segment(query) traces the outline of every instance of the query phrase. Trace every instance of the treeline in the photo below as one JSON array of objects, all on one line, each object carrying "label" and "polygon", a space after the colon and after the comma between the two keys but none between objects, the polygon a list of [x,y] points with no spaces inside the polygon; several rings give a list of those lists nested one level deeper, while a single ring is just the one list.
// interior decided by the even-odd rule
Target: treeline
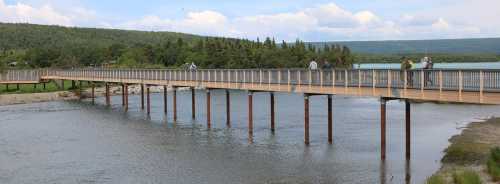
[{"label": "treeline", "polygon": [[420,61],[421,58],[428,56],[432,58],[433,62],[450,63],[454,63],[477,62],[495,62],[500,61],[500,55],[492,54],[460,54],[438,53],[429,53],[425,54],[423,53],[401,54],[359,54],[355,54],[357,64],[358,63],[399,63],[402,61],[402,57],[407,57],[414,61]]},{"label": "treeline", "polygon": [[282,43],[278,44],[273,40],[268,38],[264,41],[239,40],[222,38],[202,38],[189,42],[179,37],[176,41],[168,40],[154,45],[150,44],[137,44],[130,46],[123,44],[113,44],[107,47],[102,47],[90,45],[72,45],[61,48],[37,48],[22,50],[3,50],[0,54],[0,62],[7,64],[15,62],[17,68],[43,68],[52,67],[63,68],[97,66],[125,67],[160,68],[166,67],[173,68],[180,68],[189,63],[194,63],[201,68],[302,68],[306,67],[311,60],[315,59],[320,63],[325,60],[329,61],[333,66],[342,68],[351,67],[354,60],[349,48],[341,46],[326,47],[319,49],[299,41],[293,44]]},{"label": "treeline", "polygon": [[304,67],[313,59],[320,61],[327,60],[337,67],[351,67],[354,60],[349,48],[337,45],[318,48],[300,41],[290,44],[284,42],[278,43],[273,39],[267,38],[263,41],[256,41],[227,38],[205,37],[178,33],[131,31],[103,29],[77,28],[23,24],[0,24],[0,68],[14,66],[18,68],[45,68],[49,67],[66,68],[96,66],[157,68],[181,68],[187,63],[194,62],[200,68],[261,68]]}]

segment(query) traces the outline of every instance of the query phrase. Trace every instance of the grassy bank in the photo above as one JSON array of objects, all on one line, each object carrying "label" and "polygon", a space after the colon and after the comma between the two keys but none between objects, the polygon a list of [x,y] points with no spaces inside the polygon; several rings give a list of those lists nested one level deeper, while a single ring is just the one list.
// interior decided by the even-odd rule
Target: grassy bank
[{"label": "grassy bank", "polygon": [[482,184],[496,183],[500,181],[500,149],[495,149],[500,147],[500,118],[494,118],[483,122],[472,123],[459,135],[455,136],[450,139],[451,144],[445,151],[445,155],[442,160],[443,167],[434,175],[428,179],[428,184],[469,184],[484,183]]},{"label": "grassy bank", "polygon": [[[6,84],[0,84],[0,94],[15,94],[34,93],[44,93],[48,92],[65,91],[76,89],[78,89],[79,82],[76,82],[76,86],[74,89],[72,86],[72,82],[70,81],[65,81],[64,84],[64,89],[62,89],[53,81],[50,82],[45,84],[45,88],[44,89],[43,84],[37,84],[35,89],[35,84],[19,84],[19,89],[18,89],[16,84],[9,84],[8,90]],[[82,86],[84,88],[90,87],[88,83],[83,81]]]}]

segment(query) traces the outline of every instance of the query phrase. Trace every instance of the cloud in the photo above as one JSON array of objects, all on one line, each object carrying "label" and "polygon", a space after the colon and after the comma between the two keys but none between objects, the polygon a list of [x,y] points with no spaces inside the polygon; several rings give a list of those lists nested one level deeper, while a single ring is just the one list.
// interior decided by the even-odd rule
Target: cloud
[{"label": "cloud", "polygon": [[18,3],[14,5],[6,5],[4,1],[0,0],[0,21],[4,22],[21,23],[29,23],[44,24],[57,25],[72,26],[73,24],[72,19],[68,16],[62,14],[56,11],[49,5],[44,5],[40,7],[33,7],[29,5],[21,3]]},{"label": "cloud", "polygon": [[147,15],[140,18],[123,20],[117,19],[112,20],[108,17],[99,17],[98,13],[92,10],[65,4],[63,9],[59,3],[55,6],[45,2],[36,7],[25,3],[7,5],[4,0],[0,0],[0,22],[25,22],[41,24],[52,24],[68,26],[86,26],[108,28],[116,28],[151,31],[168,31],[181,32],[204,35],[255,39],[267,37],[274,37],[279,40],[293,41],[298,38],[308,41],[346,40],[377,40],[450,38],[499,36],[500,28],[500,22],[496,20],[496,12],[500,11],[500,0],[479,0],[473,2],[466,0],[457,0],[451,5],[446,5],[431,7],[425,10],[416,10],[391,18],[385,17],[372,10],[366,10],[352,11],[344,8],[334,3],[319,4],[287,12],[260,14],[231,17],[215,10],[189,11],[179,18],[167,18],[156,15]]}]

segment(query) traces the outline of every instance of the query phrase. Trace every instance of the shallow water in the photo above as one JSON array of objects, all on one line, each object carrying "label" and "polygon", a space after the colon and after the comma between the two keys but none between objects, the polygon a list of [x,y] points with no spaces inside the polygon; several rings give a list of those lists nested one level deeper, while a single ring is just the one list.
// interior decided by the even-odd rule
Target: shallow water
[{"label": "shallow water", "polygon": [[171,105],[168,116],[163,115],[162,94],[152,94],[152,113],[150,118],[140,108],[138,96],[130,96],[130,107],[128,113],[122,110],[120,97],[113,97],[111,108],[104,106],[104,98],[99,98],[94,106],[90,101],[76,102],[54,102],[7,106],[0,107],[0,183],[236,183],[423,183],[425,179],[440,167],[439,161],[450,137],[460,132],[467,122],[498,115],[498,106],[419,104],[412,104],[412,160],[408,165],[404,160],[404,103],[392,100],[388,106],[388,154],[386,163],[380,162],[379,103],[376,98],[367,98],[336,96],[334,100],[334,145],[327,145],[326,97],[311,97],[311,146],[303,146],[303,96],[296,94],[277,93],[276,97],[277,125],[275,136],[269,132],[269,94],[259,93],[254,96],[254,135],[250,144],[247,129],[246,92],[232,91],[232,128],[227,128],[225,124],[225,97],[223,91],[213,91],[212,96],[212,128],[207,130],[205,122],[205,93],[197,91],[197,120],[191,121],[190,92],[179,91],[178,96],[179,121],[172,123]]}]

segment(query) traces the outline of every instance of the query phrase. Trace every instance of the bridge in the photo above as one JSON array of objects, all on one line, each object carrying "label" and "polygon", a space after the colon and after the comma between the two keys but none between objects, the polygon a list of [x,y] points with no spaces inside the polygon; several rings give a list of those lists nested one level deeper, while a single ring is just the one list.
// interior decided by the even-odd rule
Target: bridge
[{"label": "bridge", "polygon": [[[46,70],[14,70],[3,72],[0,76],[0,84],[33,84],[44,83],[51,80],[58,80],[87,81],[93,83],[104,83],[105,89],[106,104],[110,106],[110,85],[122,85],[122,103],[125,109],[128,110],[128,85],[141,85],[141,108],[145,109],[145,95],[147,113],[150,114],[150,86],[164,86],[164,109],[167,114],[167,87],[173,87],[173,114],[174,122],[177,118],[177,106],[176,89],[180,87],[190,87],[192,94],[192,115],[195,119],[195,88],[205,89],[207,110],[207,127],[211,128],[211,100],[210,91],[219,89],[226,90],[226,105],[227,127],[231,125],[230,90],[244,90],[248,92],[248,131],[250,137],[253,133],[253,93],[268,92],[270,96],[270,131],[275,132],[275,103],[274,92],[304,93],[304,143],[309,145],[309,105],[311,96],[326,95],[328,102],[327,110],[328,116],[328,144],[333,142],[333,116],[332,111],[333,95],[360,96],[380,97],[381,159],[386,160],[386,103],[390,100],[405,100],[406,158],[410,159],[411,150],[410,146],[411,102],[417,101],[455,103],[494,104],[500,104],[500,70],[385,70],[371,69],[343,70],[263,69],[221,69],[188,71],[190,70],[178,70],[156,69],[152,70],[142,69],[96,69],[54,70],[50,69]],[[92,85],[92,98],[94,98],[94,91],[95,85]]]}]

